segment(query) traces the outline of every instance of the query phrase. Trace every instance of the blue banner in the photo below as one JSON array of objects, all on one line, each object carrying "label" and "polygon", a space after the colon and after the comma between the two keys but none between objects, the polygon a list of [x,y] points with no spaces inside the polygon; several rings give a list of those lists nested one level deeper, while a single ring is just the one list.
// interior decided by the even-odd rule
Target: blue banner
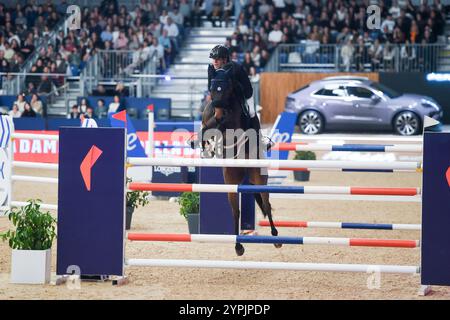
[{"label": "blue banner", "polygon": [[140,140],[137,135],[136,131],[129,116],[127,115],[125,110],[117,113],[111,113],[107,115],[109,119],[112,127],[125,128],[126,125],[127,133],[127,157],[147,157],[144,149]]}]

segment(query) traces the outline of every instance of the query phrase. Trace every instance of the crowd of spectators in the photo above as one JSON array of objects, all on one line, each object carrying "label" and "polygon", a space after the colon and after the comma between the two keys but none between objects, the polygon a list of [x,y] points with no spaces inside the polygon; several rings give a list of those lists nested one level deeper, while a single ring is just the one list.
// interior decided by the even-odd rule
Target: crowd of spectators
[{"label": "crowd of spectators", "polygon": [[181,40],[184,33],[184,29],[186,14],[183,9],[183,1],[179,4],[175,1],[155,1],[143,0],[130,12],[125,5],[119,6],[117,0],[104,0],[99,7],[85,8],[82,13],[82,25],[74,45],[79,47],[78,51],[82,52],[81,59],[85,61],[85,54],[92,56],[100,50],[128,50],[134,52],[114,61],[107,61],[111,59],[106,53],[102,58],[104,64],[102,72],[106,75],[131,74],[142,69],[146,62],[155,55],[159,63],[159,73],[163,73],[174,60],[175,56],[180,49]]},{"label": "crowd of spectators", "polygon": [[[249,0],[236,19],[236,30],[226,43],[231,49],[232,57],[243,64],[249,75],[259,71],[266,66],[272,52],[280,44],[317,43],[316,49],[321,45],[337,44],[342,48],[341,57],[344,67],[348,70],[352,62],[356,62],[358,70],[362,70],[364,63],[371,62],[374,69],[382,62],[388,61],[395,54],[394,50],[401,50],[402,61],[411,61],[419,55],[411,44],[425,44],[436,43],[439,36],[444,34],[446,8],[437,0],[431,5],[424,3],[419,6],[414,6],[410,0],[365,0],[361,1],[351,0],[272,0]],[[372,4],[379,5],[381,16],[379,28],[369,29],[367,24],[368,16],[365,9]],[[293,55],[289,58],[297,63],[303,58],[299,55]],[[215,14],[219,16],[227,15],[222,6],[222,11]]]},{"label": "crowd of spectators", "polygon": [[[60,21],[63,14],[65,14],[65,8],[64,4],[56,6],[50,1],[39,6],[35,0],[29,0],[23,5],[18,2],[15,6],[9,7],[0,2],[0,73],[19,72],[24,63],[34,52],[36,47],[38,47],[42,39],[51,32]],[[6,75],[0,76],[0,87],[3,80]]]},{"label": "crowd of spectators", "polygon": [[[96,100],[95,105],[90,105],[89,100],[85,98],[81,99],[79,104],[75,104],[71,107],[71,111],[68,118],[75,119],[79,118],[82,114],[85,118],[98,119],[107,118],[109,113],[114,113],[126,109],[125,102],[124,104],[125,97],[129,96],[129,91],[123,83],[119,82],[113,89],[107,89],[100,83],[93,92],[92,96],[97,96]],[[107,106],[104,98],[112,95],[113,99]]]},{"label": "crowd of spectators", "polygon": [[[125,5],[119,5],[117,0],[103,0],[99,6],[81,8],[81,25],[79,30],[59,31],[55,41],[39,48],[38,58],[29,71],[31,73],[25,80],[26,94],[38,93],[46,94],[60,87],[64,82],[63,75],[78,76],[88,61],[101,50],[111,50],[124,51],[123,55],[111,62],[112,56],[104,55],[102,72],[105,77],[114,77],[119,75],[130,74],[140,70],[154,54],[159,62],[158,72],[163,73],[173,61],[176,54],[179,50],[181,38],[184,31],[185,20],[191,12],[185,10],[186,1],[157,1],[143,0],[130,12]],[[26,58],[34,51],[39,39],[53,31],[68,4],[63,0],[56,8],[49,0],[47,4],[38,6],[32,5],[36,0],[29,0],[23,8],[18,5],[14,9],[6,10],[0,3],[0,30],[9,37],[0,36],[0,72],[18,71]],[[15,12],[22,12],[33,19],[26,23],[32,28],[25,32],[21,29],[21,15]],[[59,74],[60,76],[42,75],[42,73]],[[15,19],[16,26],[12,27],[11,19]],[[11,29],[20,35],[11,33]],[[3,67],[9,62],[8,68]]]},{"label": "crowd of spectators", "polygon": [[15,118],[24,117],[35,117],[44,115],[44,104],[36,93],[31,95],[30,101],[27,101],[26,96],[23,92],[22,94],[18,95],[16,101],[14,101],[12,108],[8,113],[11,117]]}]

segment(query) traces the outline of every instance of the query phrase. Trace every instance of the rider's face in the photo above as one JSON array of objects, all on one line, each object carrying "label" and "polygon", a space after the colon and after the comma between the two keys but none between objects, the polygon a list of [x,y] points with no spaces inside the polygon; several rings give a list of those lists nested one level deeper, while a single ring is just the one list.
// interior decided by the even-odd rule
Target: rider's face
[{"label": "rider's face", "polygon": [[219,69],[219,68],[223,67],[223,66],[225,63],[225,59],[221,58],[217,59],[212,59],[213,61],[213,65],[215,69]]}]

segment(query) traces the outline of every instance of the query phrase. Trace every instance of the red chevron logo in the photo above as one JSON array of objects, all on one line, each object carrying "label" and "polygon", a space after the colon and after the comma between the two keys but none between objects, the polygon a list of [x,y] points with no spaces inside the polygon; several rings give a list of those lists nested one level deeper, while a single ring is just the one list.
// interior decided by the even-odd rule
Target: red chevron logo
[{"label": "red chevron logo", "polygon": [[88,191],[91,191],[91,174],[92,168],[100,156],[103,152],[103,151],[94,145],[93,145],[83,160],[80,166],[80,169],[83,180]]},{"label": "red chevron logo", "polygon": [[450,166],[449,166],[446,172],[446,176],[447,182],[450,188]]}]

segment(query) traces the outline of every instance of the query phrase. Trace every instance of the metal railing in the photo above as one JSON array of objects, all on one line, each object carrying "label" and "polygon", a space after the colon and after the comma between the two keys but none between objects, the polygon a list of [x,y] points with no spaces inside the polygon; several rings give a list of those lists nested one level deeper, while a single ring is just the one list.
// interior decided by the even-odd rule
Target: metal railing
[{"label": "metal railing", "polygon": [[340,44],[328,45],[321,44],[316,41],[306,41],[305,43],[288,45],[284,44],[277,47],[272,56],[274,60],[270,62],[270,69],[275,71],[334,72],[344,71],[347,72],[376,72],[380,71],[397,72],[431,72],[436,71],[439,61],[439,53],[446,46],[443,44],[380,44],[379,46],[350,44],[344,45]]},{"label": "metal railing", "polygon": [[[69,102],[70,96],[68,90],[70,87],[70,82],[81,82],[79,77],[69,76],[65,74],[41,73],[27,73],[24,72],[20,73],[0,73],[1,82],[8,78],[12,79],[15,84],[13,89],[17,89],[21,86],[17,85],[19,84],[31,82],[35,83],[35,92],[41,97],[45,97],[46,105],[44,108],[45,113],[47,113],[48,107],[55,103],[58,98],[64,102],[64,106],[65,111],[69,112]],[[50,82],[50,89],[42,92],[40,86],[43,76],[47,77]],[[11,90],[9,91],[3,90],[1,94],[8,95],[18,95],[23,93],[30,94],[27,90],[16,90],[18,91]]]},{"label": "metal railing", "polygon": [[[126,82],[135,81],[134,74],[156,74],[159,66],[159,62],[156,56],[156,51],[150,55],[146,55],[142,50],[99,50],[87,63],[85,67],[82,71],[83,87],[83,92],[89,92],[95,89],[96,85],[105,81],[117,81]],[[149,94],[154,83],[152,81],[144,82],[146,91],[136,91],[137,98],[143,95]]]}]

